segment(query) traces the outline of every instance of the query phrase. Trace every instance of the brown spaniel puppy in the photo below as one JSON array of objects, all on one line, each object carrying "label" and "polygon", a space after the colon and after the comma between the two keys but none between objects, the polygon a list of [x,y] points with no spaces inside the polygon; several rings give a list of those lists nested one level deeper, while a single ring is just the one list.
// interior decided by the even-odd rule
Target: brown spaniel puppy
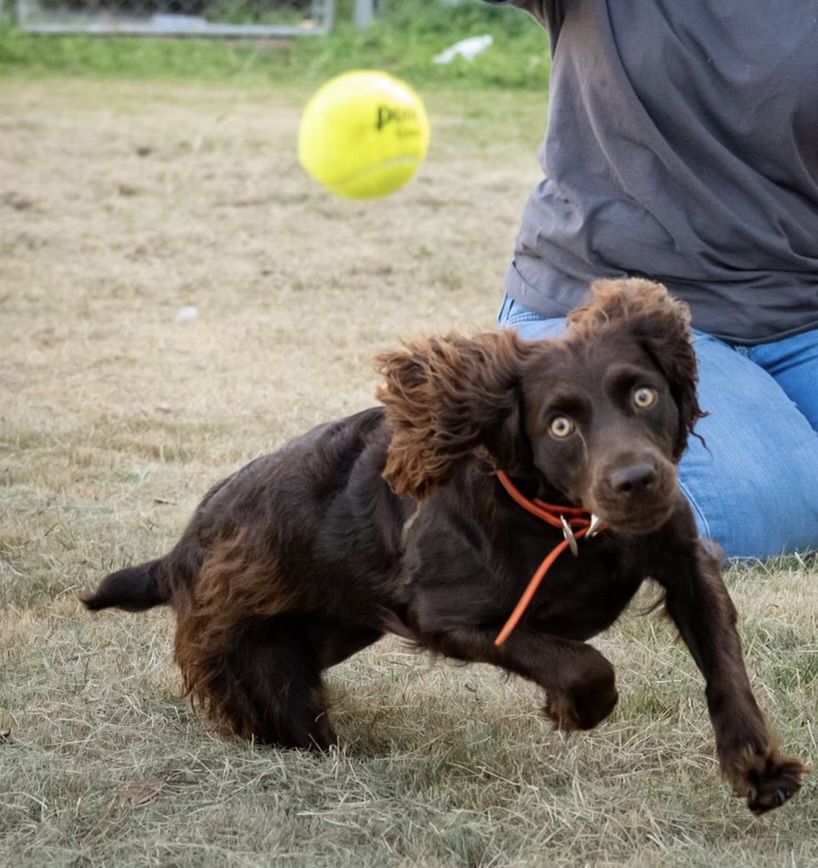
[{"label": "brown spaniel puppy", "polygon": [[[588,729],[609,715],[617,700],[613,667],[587,640],[612,625],[647,577],[662,586],[666,608],[703,674],[721,767],[736,793],[757,813],[776,808],[796,792],[805,768],[799,760],[781,756],[752,695],[736,630],[736,612],[721,579],[719,562],[698,539],[692,511],[678,488],[676,466],[700,412],[696,396],[697,375],[687,310],[656,283],[628,280],[596,283],[590,303],[572,313],[563,339],[524,343],[513,331],[418,340],[380,358],[382,406],[316,428],[271,455],[259,458],[209,490],[174,550],[159,559],[110,574],[84,603],[93,610],[114,606],[134,612],[167,603],[177,614],[175,653],[188,692],[225,731],[273,745],[326,748],[336,739],[324,705],[323,671],[392,631],[421,647],[461,660],[490,663],[538,683],[546,693],[546,713],[561,729]],[[551,503],[556,516],[581,506],[602,520],[604,529],[558,557],[509,637],[497,645],[499,633],[539,565],[563,541],[563,533],[512,500],[503,477],[534,504]]]}]

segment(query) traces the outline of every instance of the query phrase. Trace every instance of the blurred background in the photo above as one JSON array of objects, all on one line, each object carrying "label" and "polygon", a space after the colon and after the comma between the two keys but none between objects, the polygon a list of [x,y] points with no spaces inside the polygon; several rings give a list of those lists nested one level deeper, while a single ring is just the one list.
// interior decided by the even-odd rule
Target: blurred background
[{"label": "blurred background", "polygon": [[[270,80],[319,80],[351,66],[383,68],[409,79],[415,86],[464,84],[543,90],[548,80],[548,53],[544,49],[545,34],[528,16],[473,0],[4,0],[5,24],[0,31],[0,68],[32,71],[51,69],[74,73],[143,76],[174,74],[214,79],[233,74]],[[434,63],[434,58],[453,43],[480,35],[491,35],[495,48],[470,61],[460,56],[448,64]],[[183,41],[148,39],[130,42],[83,39],[85,34],[186,35]],[[71,34],[71,38],[35,39],[33,33]],[[206,42],[196,38],[206,33],[228,37],[223,41]]]}]

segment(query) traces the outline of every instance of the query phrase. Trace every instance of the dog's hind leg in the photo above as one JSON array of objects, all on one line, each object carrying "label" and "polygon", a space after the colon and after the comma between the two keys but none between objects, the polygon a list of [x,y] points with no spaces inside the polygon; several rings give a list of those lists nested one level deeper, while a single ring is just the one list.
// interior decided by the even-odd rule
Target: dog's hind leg
[{"label": "dog's hind leg", "polygon": [[187,644],[185,618],[181,614],[177,639],[177,658],[190,694],[218,724],[224,730],[259,743],[291,748],[324,750],[335,743],[335,735],[326,713],[326,704],[321,674],[322,669],[321,646],[315,640],[316,627],[309,615],[281,614],[272,616],[247,618],[237,623],[223,652],[213,653],[206,643]]}]

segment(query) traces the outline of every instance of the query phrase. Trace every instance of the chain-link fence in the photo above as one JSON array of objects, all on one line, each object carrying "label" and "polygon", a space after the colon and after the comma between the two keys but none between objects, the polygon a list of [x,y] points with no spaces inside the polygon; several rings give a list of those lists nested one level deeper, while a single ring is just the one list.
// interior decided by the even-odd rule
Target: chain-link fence
[{"label": "chain-link fence", "polygon": [[309,34],[324,35],[331,29],[334,17],[334,0],[14,0],[17,25],[30,32],[163,35],[251,37],[289,36]]}]

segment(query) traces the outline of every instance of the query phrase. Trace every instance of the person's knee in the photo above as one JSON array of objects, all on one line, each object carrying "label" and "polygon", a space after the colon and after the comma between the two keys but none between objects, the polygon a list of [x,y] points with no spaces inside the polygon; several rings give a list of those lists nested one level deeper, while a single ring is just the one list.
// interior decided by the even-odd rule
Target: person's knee
[{"label": "person's knee", "polygon": [[[680,483],[694,510],[701,535],[713,539],[723,547],[728,558],[762,558],[784,553],[818,548],[818,451],[818,439],[795,448],[782,448],[780,444],[788,442],[782,433],[767,432],[764,418],[744,428],[711,432],[705,436],[707,448],[694,439],[681,464]],[[780,418],[773,427],[780,428]]]},{"label": "person's knee", "polygon": [[730,558],[761,557],[818,547],[818,436],[774,379],[742,353],[713,338],[698,334],[694,343],[699,363],[699,402],[708,415],[695,427],[702,440],[692,437],[680,468],[680,483],[696,514],[701,534],[717,541]]}]

